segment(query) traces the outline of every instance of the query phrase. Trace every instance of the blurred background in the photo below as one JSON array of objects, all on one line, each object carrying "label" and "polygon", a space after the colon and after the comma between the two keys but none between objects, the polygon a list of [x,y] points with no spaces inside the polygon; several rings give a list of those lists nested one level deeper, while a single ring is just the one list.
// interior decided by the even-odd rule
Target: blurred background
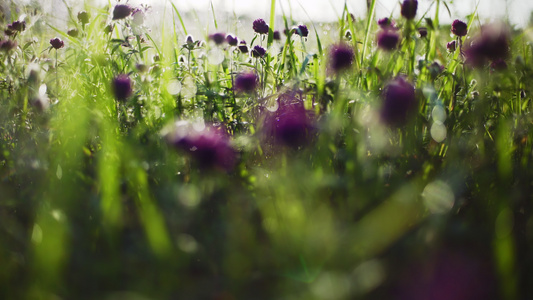
[{"label": "blurred background", "polygon": [[[530,21],[533,8],[533,1],[527,0],[467,0],[455,1],[445,1],[449,8],[452,16],[457,17],[464,17],[474,11],[477,4],[480,18],[485,19],[509,17],[511,23],[523,28]],[[321,0],[278,0],[276,12],[280,15],[284,9],[286,13],[291,12],[294,19],[301,21],[328,22],[336,20],[341,13],[345,3],[353,14],[359,17],[366,15],[367,0],[331,0],[327,1]],[[270,10],[270,0],[182,0],[173,2],[177,8],[184,12],[196,10],[200,15],[210,11],[211,2],[216,11],[234,13],[238,15],[246,15],[252,18],[267,17]],[[84,1],[70,0],[51,0],[47,1],[25,0],[17,0],[22,4],[27,4],[31,2],[38,2],[47,11],[52,12],[61,18],[61,11],[66,11],[64,3],[65,1],[71,5],[77,4],[81,5]],[[399,0],[377,0],[376,17],[399,16]],[[161,13],[165,8],[165,4],[169,6],[170,0],[129,0],[129,4],[147,4],[152,6],[155,12]],[[420,0],[420,12],[428,11],[429,14],[434,15],[434,0]],[[444,9],[441,13],[442,23],[448,23],[454,21]],[[88,0],[98,6],[108,4],[107,0]],[[110,1],[112,5],[116,1]]]}]

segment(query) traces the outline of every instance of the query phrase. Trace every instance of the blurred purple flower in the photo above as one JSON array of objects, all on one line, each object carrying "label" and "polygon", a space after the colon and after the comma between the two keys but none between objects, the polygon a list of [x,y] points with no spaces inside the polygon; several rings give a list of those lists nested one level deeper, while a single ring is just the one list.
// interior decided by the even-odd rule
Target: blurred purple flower
[{"label": "blurred purple flower", "polygon": [[237,152],[231,144],[229,136],[220,128],[212,126],[206,126],[203,130],[199,131],[193,129],[189,123],[178,125],[175,131],[167,136],[167,141],[175,148],[188,154],[198,165],[201,169],[218,169],[226,171],[230,171],[234,168],[237,161]]},{"label": "blurred purple flower", "polygon": [[112,88],[114,95],[117,100],[124,101],[128,99],[132,94],[133,93],[133,89],[132,88],[133,84],[129,76],[124,74],[122,74],[115,77],[112,81]]},{"label": "blurred purple flower", "polygon": [[5,52],[9,52],[15,48],[17,47],[17,43],[18,42],[7,39],[9,40],[0,40],[0,51]]},{"label": "blurred purple flower", "polygon": [[451,26],[451,32],[455,35],[461,37],[466,36],[467,32],[467,24],[464,22],[460,20],[456,19],[457,20],[454,20]]},{"label": "blurred purple flower", "polygon": [[510,55],[510,35],[507,27],[501,24],[488,24],[481,27],[481,33],[476,36],[471,43],[465,50],[466,62],[474,67],[480,67],[486,64],[487,60],[493,61],[504,60]]},{"label": "blurred purple flower", "polygon": [[492,270],[491,264],[478,253],[472,255],[465,251],[451,250],[447,250],[434,254],[428,259],[426,258],[418,261],[410,268],[406,272],[398,284],[398,288],[396,291],[395,299],[404,300],[424,300],[428,299],[437,300],[449,300],[496,299],[495,294],[495,285],[497,281]]},{"label": "blurred purple flower", "polygon": [[251,52],[252,56],[257,58],[258,57],[262,57],[266,54],[266,50],[262,47],[258,45],[255,45]]},{"label": "blurred purple flower", "polygon": [[379,19],[377,22],[381,29],[390,29],[395,28],[395,22],[389,18],[385,17],[386,18]]},{"label": "blurred purple flower", "polygon": [[64,43],[61,39],[57,38],[54,38],[50,40],[50,42],[51,46],[55,49],[59,49],[64,47]]},{"label": "blurred purple flower", "polygon": [[418,27],[418,32],[421,38],[423,38],[427,37],[428,31],[426,27],[420,27],[419,29]]},{"label": "blurred purple flower", "polygon": [[280,34],[281,33],[277,30],[273,32],[273,39],[275,40],[279,40],[281,39]]},{"label": "blurred purple flower", "polygon": [[228,34],[226,37],[226,42],[231,46],[237,46],[238,44],[238,39],[232,35]]},{"label": "blurred purple flower", "polygon": [[448,42],[446,46],[448,51],[448,52],[453,53],[451,52],[455,52],[457,46],[457,42],[454,40],[455,41]]},{"label": "blurred purple flower", "polygon": [[332,70],[336,73],[348,68],[352,65],[355,56],[353,48],[346,44],[337,44],[332,47],[329,54],[330,60],[330,66]]},{"label": "blurred purple flower", "polygon": [[263,19],[256,19],[253,23],[253,29],[256,33],[261,34],[268,34],[269,30],[269,27]]},{"label": "blurred purple flower", "polygon": [[295,27],[295,32],[299,35],[303,37],[308,37],[309,32],[307,26],[302,24],[303,25],[297,25],[299,26]]},{"label": "blurred purple flower", "polygon": [[15,21],[8,25],[7,29],[14,32],[21,32],[25,30],[26,28],[26,22],[24,21]]},{"label": "blurred purple flower", "polygon": [[378,47],[384,50],[389,51],[396,49],[400,38],[399,34],[395,31],[386,29],[387,30],[382,30],[378,33],[377,38],[377,43]]},{"label": "blurred purple flower", "polygon": [[235,90],[239,92],[245,92],[247,93],[252,92],[256,89],[259,79],[257,75],[255,73],[251,72],[245,72],[247,73],[242,73],[236,76],[235,81]]},{"label": "blurred purple flower", "polygon": [[215,44],[220,45],[224,43],[225,39],[225,33],[215,33],[210,35],[209,34],[209,39],[213,41]]},{"label": "blurred purple flower", "polygon": [[398,77],[387,84],[382,94],[382,105],[380,113],[381,120],[386,124],[390,126],[400,126],[404,124],[408,121],[409,117],[416,109],[417,102],[416,99],[414,86],[402,77]]},{"label": "blurred purple flower", "polygon": [[241,40],[238,47],[242,54],[243,53],[248,53],[248,51],[249,51],[245,41],[243,40]]},{"label": "blurred purple flower", "polygon": [[263,128],[266,139],[276,144],[296,148],[310,143],[316,130],[313,114],[305,109],[302,99],[297,98],[294,93],[284,93],[279,96],[277,100],[278,108],[274,113],[269,112],[264,120]]},{"label": "blurred purple flower", "polygon": [[113,12],[113,20],[118,20],[123,19],[127,17],[131,14],[133,10],[132,7],[126,4],[119,4],[115,6]]},{"label": "blurred purple flower", "polygon": [[405,18],[409,20],[411,20],[415,18],[418,6],[418,1],[416,0],[404,0],[401,6],[401,15]]}]

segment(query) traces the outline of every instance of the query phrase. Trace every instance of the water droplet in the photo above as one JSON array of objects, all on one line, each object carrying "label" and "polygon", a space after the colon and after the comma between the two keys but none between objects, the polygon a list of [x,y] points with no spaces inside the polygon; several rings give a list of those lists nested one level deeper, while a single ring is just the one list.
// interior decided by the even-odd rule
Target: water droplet
[{"label": "water droplet", "polygon": [[445,126],[440,122],[437,121],[432,124],[430,132],[432,137],[436,142],[440,143],[446,139],[447,134],[447,130]]},{"label": "water droplet", "polygon": [[432,111],[432,117],[435,122],[439,122],[444,123],[445,119],[446,121],[447,115],[445,110],[442,106],[438,105],[434,107]]},{"label": "water droplet", "polygon": [[422,195],[425,204],[428,209],[433,213],[437,214],[441,214],[449,212],[453,207],[455,200],[453,191],[449,185],[443,181],[439,180],[429,183],[424,189]]},{"label": "water droplet", "polygon": [[176,95],[179,94],[182,88],[182,86],[180,82],[176,79],[172,79],[174,80],[169,81],[167,85],[167,92],[172,95]]},{"label": "water droplet", "polygon": [[209,51],[207,56],[209,64],[217,65],[221,64],[224,60],[224,51],[218,48],[214,48]]}]

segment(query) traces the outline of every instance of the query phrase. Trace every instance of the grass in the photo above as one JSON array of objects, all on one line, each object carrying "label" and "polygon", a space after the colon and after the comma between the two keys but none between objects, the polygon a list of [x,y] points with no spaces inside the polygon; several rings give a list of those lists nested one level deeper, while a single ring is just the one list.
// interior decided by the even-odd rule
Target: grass
[{"label": "grass", "polygon": [[[467,17],[468,36],[450,38],[450,25],[439,24],[439,13],[447,9],[446,1],[434,1],[435,17],[419,11],[415,20],[395,19],[400,42],[392,52],[379,49],[376,34],[381,30],[373,18],[352,19],[346,7],[336,24],[307,24],[311,33],[303,38],[298,31],[283,35],[299,24],[285,14],[266,35],[255,34],[248,23],[248,50],[259,44],[267,49],[264,57],[254,57],[225,42],[218,45],[208,36],[230,25],[214,22],[213,30],[187,44],[184,17],[175,5],[164,13],[173,24],[154,34],[136,22],[136,15],[112,21],[114,3],[104,7],[84,6],[91,18],[87,24],[78,23],[76,11],[70,10],[67,28],[49,25],[48,17],[28,6],[19,6],[1,28],[23,17],[27,28],[1,40],[17,41],[17,46],[0,54],[0,299],[417,299],[531,299],[533,224],[531,198],[532,185],[531,84],[533,77],[530,29],[505,28],[502,34],[506,69],[488,63],[470,64],[471,41],[478,37],[482,23],[474,12]],[[403,106],[398,106],[399,124],[383,118],[387,96],[400,77],[414,89],[415,107],[401,119]],[[332,69],[332,45],[347,44],[354,53],[347,70]],[[122,73],[132,79],[132,95],[118,100],[111,80]],[[239,90],[235,79],[249,71],[257,75],[257,86],[248,92]],[[57,36],[67,44],[54,50],[47,41]],[[450,54],[445,45],[454,38],[461,47]],[[275,25],[275,1],[271,1],[270,24]],[[428,37],[418,35],[418,27],[428,27]],[[79,30],[77,38],[66,34],[72,27]],[[280,40],[274,40],[274,30],[282,31]],[[391,96],[397,101],[407,101],[405,96]],[[108,34],[104,29],[108,24],[115,25]]]}]

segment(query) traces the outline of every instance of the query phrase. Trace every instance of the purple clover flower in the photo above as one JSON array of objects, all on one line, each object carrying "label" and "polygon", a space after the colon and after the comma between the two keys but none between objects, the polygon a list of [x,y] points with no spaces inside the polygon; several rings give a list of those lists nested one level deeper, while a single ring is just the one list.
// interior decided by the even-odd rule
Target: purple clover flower
[{"label": "purple clover flower", "polygon": [[286,93],[279,96],[277,100],[278,104],[278,109],[273,113],[269,112],[264,121],[263,127],[265,138],[275,144],[286,146],[292,148],[297,148],[310,143],[316,130],[312,113],[306,110],[302,100],[298,99],[293,93]]},{"label": "purple clover flower", "polygon": [[268,34],[269,32],[269,27],[263,19],[256,19],[253,23],[253,29],[256,33],[261,34]]},{"label": "purple clover flower", "polygon": [[123,19],[129,16],[133,11],[132,7],[126,4],[119,4],[115,6],[113,12],[113,20],[118,20]]},{"label": "purple clover flower", "polygon": [[15,48],[17,47],[17,43],[18,42],[7,39],[8,40],[0,40],[0,51],[7,53],[11,51]]},{"label": "purple clover flower", "polygon": [[277,30],[273,32],[273,39],[275,40],[279,40],[281,39],[280,32]]},{"label": "purple clover flower", "polygon": [[232,35],[228,34],[226,37],[226,42],[231,46],[237,46],[238,44],[238,39]]},{"label": "purple clover flower", "polygon": [[507,28],[500,24],[488,24],[481,27],[481,33],[476,36],[471,44],[465,49],[466,63],[467,63],[474,67],[479,67],[484,66],[487,60],[493,61],[504,60],[510,55],[509,43],[510,37]]},{"label": "purple clover flower", "polygon": [[60,39],[56,37],[56,38],[51,39],[50,42],[51,46],[56,50],[64,47],[64,42]]},{"label": "purple clover flower", "polygon": [[401,15],[405,18],[409,20],[411,20],[415,18],[418,6],[418,1],[416,0],[404,0],[401,6]]},{"label": "purple clover flower", "polygon": [[416,99],[414,86],[401,77],[398,77],[387,84],[382,95],[382,99],[383,101],[380,113],[381,120],[386,124],[390,126],[401,126],[407,122],[410,116],[416,109],[417,102]]},{"label": "purple clover flower", "polygon": [[246,44],[246,41],[242,40],[241,40],[238,47],[242,54],[243,53],[248,53],[249,49],[248,51],[248,48]]},{"label": "purple clover flower", "polygon": [[303,25],[297,25],[299,26],[295,27],[295,32],[302,37],[308,37],[309,32],[307,26],[302,24]]},{"label": "purple clover flower", "polygon": [[418,32],[421,38],[426,38],[428,34],[428,31],[426,27],[420,27],[419,29],[418,27]]},{"label": "purple clover flower", "polygon": [[386,17],[385,18],[379,19],[377,22],[381,29],[391,29],[395,27],[395,22],[392,20]]},{"label": "purple clover flower", "polygon": [[378,47],[386,51],[391,51],[395,49],[396,49],[400,39],[399,35],[395,30],[391,30],[385,29],[387,30],[382,30],[378,33],[377,38],[377,43]]},{"label": "purple clover flower", "polygon": [[133,92],[132,85],[133,85],[131,80],[129,76],[124,74],[122,74],[115,77],[112,81],[112,88],[115,98],[120,101],[124,101],[128,99],[132,94]]},{"label": "purple clover flower", "polygon": [[457,47],[457,43],[454,39],[454,41],[448,42],[446,47],[447,47],[448,52],[452,53],[455,52],[455,51]]},{"label": "purple clover flower", "polygon": [[255,45],[251,52],[252,56],[257,58],[259,57],[263,57],[266,53],[266,49],[258,45]]},{"label": "purple clover flower", "polygon": [[213,41],[215,44],[220,45],[224,43],[225,39],[225,33],[215,33],[210,35],[209,34],[209,39]]},{"label": "purple clover flower", "polygon": [[352,65],[355,56],[354,51],[351,47],[346,44],[337,44],[332,47],[329,54],[330,60],[330,66],[333,71],[337,73],[348,68]]},{"label": "purple clover flower", "polygon": [[467,32],[467,24],[464,22],[460,20],[456,19],[457,20],[454,20],[451,26],[451,32],[455,35],[461,37],[466,36]]},{"label": "purple clover flower", "polygon": [[7,28],[9,30],[13,32],[21,32],[25,30],[26,28],[26,22],[24,21],[15,21],[11,23],[13,24],[9,24]]},{"label": "purple clover flower", "polygon": [[242,73],[236,76],[235,81],[235,90],[239,92],[243,92],[248,93],[252,92],[256,89],[259,79],[257,75],[255,73],[251,72],[245,72],[247,73]]},{"label": "purple clover flower", "polygon": [[222,129],[212,126],[208,126],[200,132],[192,128],[188,122],[187,124],[179,125],[174,133],[167,135],[167,141],[175,148],[188,154],[201,169],[217,169],[226,171],[230,171],[234,168],[237,161],[237,153],[232,145],[228,135]]}]

